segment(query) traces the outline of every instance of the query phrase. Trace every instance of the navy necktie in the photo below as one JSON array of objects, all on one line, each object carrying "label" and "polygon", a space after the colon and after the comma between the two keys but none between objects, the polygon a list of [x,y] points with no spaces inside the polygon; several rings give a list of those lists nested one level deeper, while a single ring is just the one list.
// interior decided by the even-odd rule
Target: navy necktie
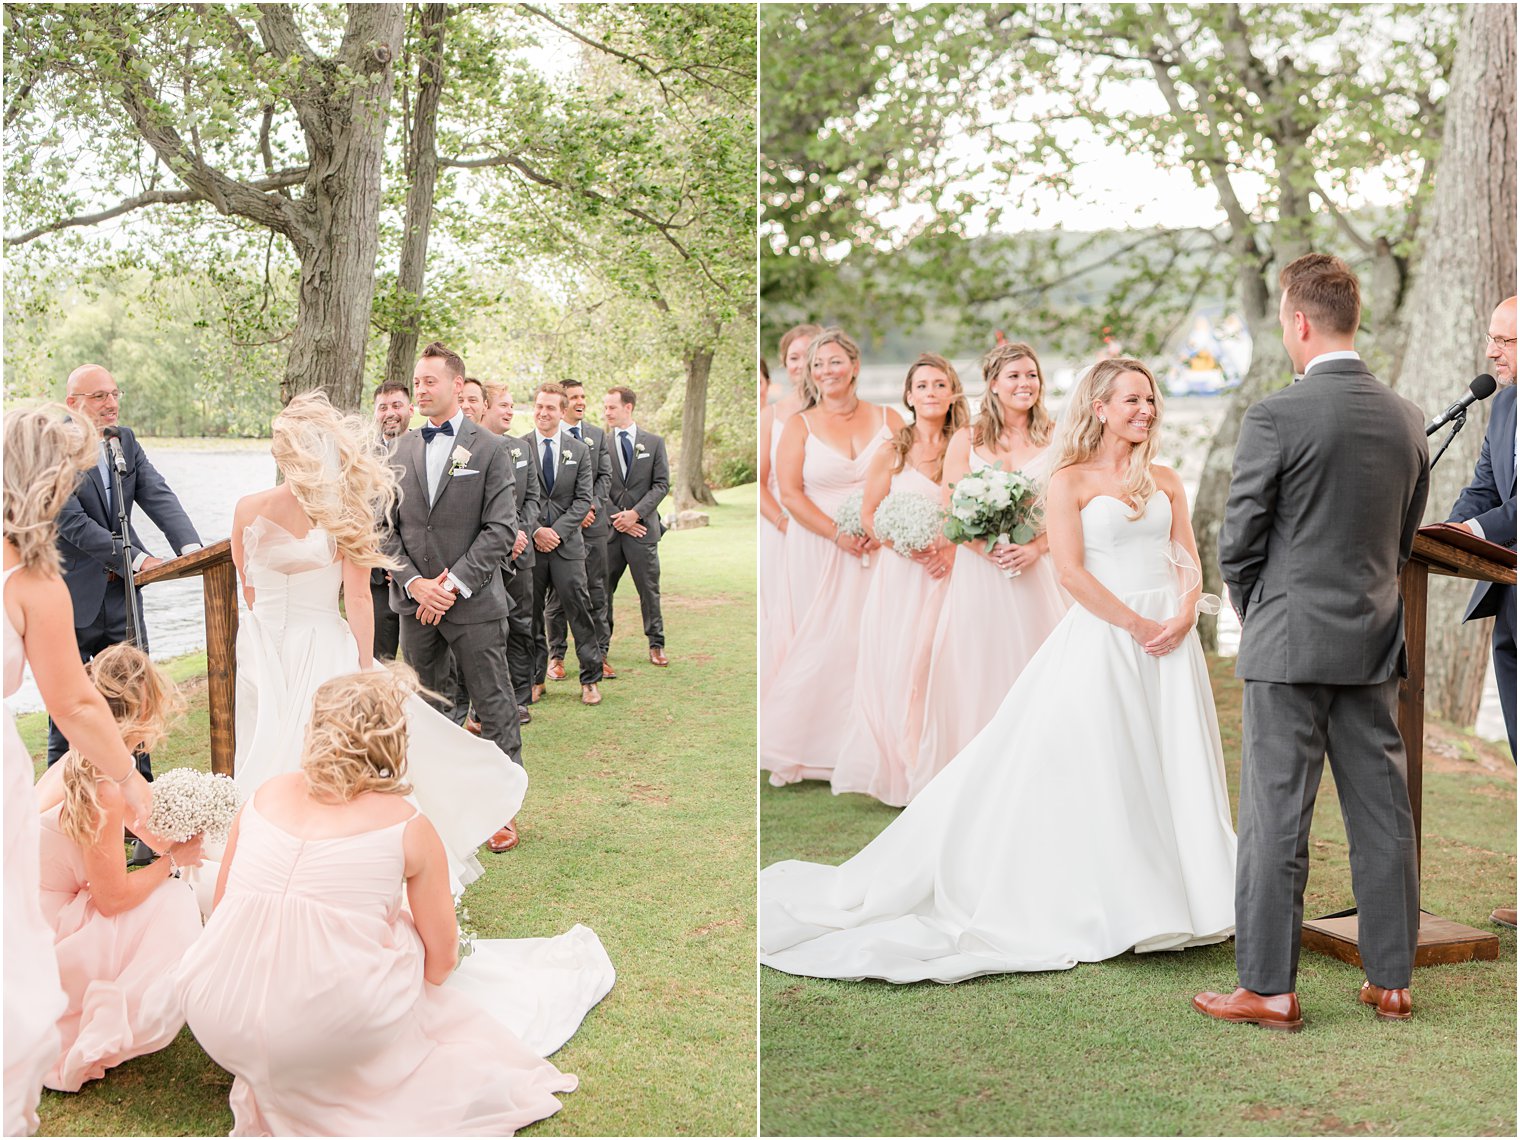
[{"label": "navy necktie", "polygon": [[555,480],[553,447],[551,440],[546,438],[543,442],[543,458],[542,462],[543,476],[546,492],[552,493]]},{"label": "navy necktie", "polygon": [[620,444],[623,461],[625,481],[631,472],[632,457],[633,451],[627,430],[621,430],[619,434]]},{"label": "navy necktie", "polygon": [[571,433],[578,441],[582,441],[582,438],[579,423],[570,429]]},{"label": "navy necktie", "polygon": [[452,421],[447,421],[436,428],[425,424],[421,429],[424,445],[428,445],[436,435],[454,436],[454,430]]}]

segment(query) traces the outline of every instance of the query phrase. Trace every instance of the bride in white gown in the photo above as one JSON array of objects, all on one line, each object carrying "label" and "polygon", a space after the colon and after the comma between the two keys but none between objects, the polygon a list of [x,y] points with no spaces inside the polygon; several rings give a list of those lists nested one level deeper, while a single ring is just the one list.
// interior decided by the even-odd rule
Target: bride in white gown
[{"label": "bride in white gown", "polygon": [[1175,471],[1154,465],[1160,405],[1155,379],[1140,361],[1119,358],[1094,364],[1072,396],[1047,497],[1049,547],[1063,584],[1077,602],[1030,662],[991,721],[871,844],[839,868],[790,860],[767,867],[760,876],[761,963],[787,973],[828,978],[955,982],[990,973],[1064,969],[1126,952],[1173,949],[1225,940],[1233,930],[1235,850],[1219,733],[1205,662],[1193,628],[1201,581],[1184,491]]},{"label": "bride in white gown", "polygon": [[[319,393],[296,397],[274,422],[272,453],[285,482],[239,500],[234,511],[232,550],[250,610],[241,616],[236,642],[235,779],[246,800],[271,776],[298,770],[313,695],[320,685],[334,677],[372,667],[373,621],[369,568],[388,565],[374,520],[387,514],[396,494],[394,474],[368,442],[368,426],[356,417],[344,418]],[[520,807],[527,787],[527,774],[493,743],[463,731],[416,696],[407,702],[410,745],[408,762],[414,802],[436,827],[447,851],[454,894],[482,872],[474,852]],[[346,615],[339,610],[340,586],[347,605]]]}]

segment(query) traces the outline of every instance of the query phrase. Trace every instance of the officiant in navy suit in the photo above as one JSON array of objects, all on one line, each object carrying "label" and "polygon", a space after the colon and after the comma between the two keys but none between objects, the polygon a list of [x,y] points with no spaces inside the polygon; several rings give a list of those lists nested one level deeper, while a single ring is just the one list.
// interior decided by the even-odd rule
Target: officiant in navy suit
[{"label": "officiant in navy suit", "polygon": [[[59,515],[59,546],[64,579],[73,603],[75,632],[81,659],[87,662],[103,649],[127,640],[127,602],[123,568],[123,538],[118,532],[118,510],[113,498],[113,481],[107,445],[102,440],[97,468],[88,472]],[[71,414],[89,419],[99,431],[118,426],[125,469],[120,476],[136,573],[150,569],[164,561],[146,552],[132,525],[132,511],[139,506],[160,529],[178,555],[201,549],[200,537],[173,491],[148,459],[131,429],[119,426],[120,390],[111,373],[99,365],[87,364],[76,368],[67,379],[65,402]],[[48,764],[56,762],[70,747],[67,740],[50,718]],[[150,756],[137,754],[138,769],[151,781]],[[146,629],[138,628],[138,647],[148,650]],[[137,611],[141,614],[140,590]]]}]

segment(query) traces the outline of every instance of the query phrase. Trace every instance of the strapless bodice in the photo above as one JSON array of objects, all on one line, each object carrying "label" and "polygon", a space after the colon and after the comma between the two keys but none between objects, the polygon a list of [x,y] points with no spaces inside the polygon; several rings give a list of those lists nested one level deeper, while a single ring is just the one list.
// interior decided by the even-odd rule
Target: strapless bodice
[{"label": "strapless bodice", "polygon": [[1137,519],[1129,518],[1131,507],[1113,496],[1099,495],[1081,509],[1084,544],[1084,565],[1103,585],[1121,598],[1130,594],[1161,589],[1177,589],[1178,582],[1171,556],[1171,537],[1172,513],[1168,496],[1158,491],[1147,501],[1144,513]]},{"label": "strapless bodice", "polygon": [[244,579],[255,590],[254,615],[286,624],[291,618],[304,616],[334,618],[338,616],[338,600],[342,579],[342,563],[337,559],[335,542],[326,530],[316,528],[299,538],[267,518],[260,516],[244,530]]}]

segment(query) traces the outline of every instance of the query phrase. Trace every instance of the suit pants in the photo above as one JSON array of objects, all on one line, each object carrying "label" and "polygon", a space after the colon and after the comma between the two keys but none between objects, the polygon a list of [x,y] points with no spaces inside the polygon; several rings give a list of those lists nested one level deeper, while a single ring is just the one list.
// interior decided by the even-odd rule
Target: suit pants
[{"label": "suit pants", "polygon": [[[87,663],[97,654],[110,646],[125,642],[127,610],[124,585],[119,582],[110,584],[99,613],[88,625],[75,628],[76,640],[82,662]],[[50,717],[48,723],[48,744],[47,763],[50,767],[70,749],[69,741]],[[152,781],[151,758],[148,753],[134,753],[137,769],[147,780]],[[144,652],[148,652],[148,640],[145,627],[139,630],[138,645]],[[141,613],[141,596],[139,590],[139,613]]]},{"label": "suit pants", "polygon": [[512,608],[509,616],[508,663],[516,701],[520,706],[529,704],[534,680],[535,646],[533,612],[534,571],[532,566],[522,566],[509,574],[504,571],[505,584]]},{"label": "suit pants", "polygon": [[[401,616],[400,645],[407,661],[416,670],[425,688],[448,695],[450,664],[456,662],[464,693],[463,708],[472,704],[482,727],[482,737],[492,741],[514,762],[522,766],[520,725],[509,679],[506,656],[507,622],[505,618],[469,623],[453,623],[446,618],[437,625],[424,625],[413,615]],[[431,699],[430,703],[447,714],[447,710]]]},{"label": "suit pants", "polygon": [[388,661],[395,659],[399,645],[400,616],[390,609],[389,584],[376,586],[372,581],[370,586],[374,612],[373,658]]},{"label": "suit pants", "polygon": [[[594,625],[599,658],[604,659],[610,642],[610,601],[606,586],[607,575],[606,540],[592,535],[591,528],[582,532],[586,551],[584,576],[589,597],[589,606]],[[557,586],[547,602],[545,610],[549,656],[557,660],[564,660],[567,649],[567,625]],[[575,633],[577,653],[579,657],[580,635]],[[534,562],[542,561],[544,556],[540,553]]]},{"label": "suit pants", "polygon": [[559,600],[575,638],[581,685],[594,684],[601,682],[603,656],[600,645],[601,629],[592,613],[584,561],[541,552],[535,557],[533,599],[533,627],[535,651],[533,679],[535,684],[544,683],[550,651],[547,635],[545,615],[547,596],[551,588]]},{"label": "suit pants", "polygon": [[607,637],[609,644],[613,627],[613,605],[615,593],[625,568],[629,570],[638,594],[644,631],[650,648],[664,646],[663,622],[660,601],[660,569],[657,544],[643,542],[614,531],[607,544]]},{"label": "suit pants", "polygon": [[1500,593],[1500,603],[1492,635],[1492,654],[1501,705],[1511,753],[1513,760],[1516,750],[1516,689],[1517,673],[1516,612],[1516,592],[1514,587],[1494,585],[1489,590]]},{"label": "suit pants", "polygon": [[1244,687],[1244,743],[1239,808],[1236,908],[1236,958],[1240,985],[1257,993],[1276,994],[1294,990],[1299,955],[1304,891],[1309,871],[1309,829],[1324,760],[1328,756],[1344,818],[1359,926],[1359,947],[1368,980],[1387,989],[1409,986],[1419,923],[1419,889],[1417,843],[1407,784],[1407,760],[1395,717],[1398,677],[1372,685],[1290,684],[1247,680]]}]

